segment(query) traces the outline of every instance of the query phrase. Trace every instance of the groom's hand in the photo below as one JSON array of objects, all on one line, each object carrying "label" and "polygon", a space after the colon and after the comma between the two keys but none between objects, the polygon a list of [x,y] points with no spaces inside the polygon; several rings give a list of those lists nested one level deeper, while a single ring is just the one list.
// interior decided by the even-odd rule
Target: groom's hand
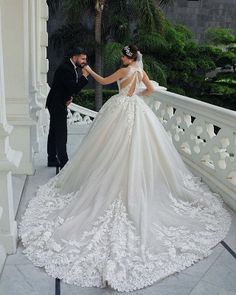
[{"label": "groom's hand", "polygon": [[68,105],[73,101],[73,97],[72,97],[66,102],[66,106],[70,106]]},{"label": "groom's hand", "polygon": [[82,68],[82,73],[84,77],[85,75],[86,79],[89,75],[88,71],[84,68]]}]

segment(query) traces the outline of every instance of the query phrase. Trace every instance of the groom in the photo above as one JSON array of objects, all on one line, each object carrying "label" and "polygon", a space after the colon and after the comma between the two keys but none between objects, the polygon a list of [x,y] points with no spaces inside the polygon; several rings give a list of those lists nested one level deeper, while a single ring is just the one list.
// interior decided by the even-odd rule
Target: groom
[{"label": "groom", "polygon": [[85,51],[79,48],[76,48],[71,51],[68,58],[56,69],[52,85],[46,101],[46,108],[48,108],[50,116],[50,122],[47,146],[48,160],[48,167],[58,167],[63,168],[68,160],[66,145],[67,143],[67,106],[72,102],[73,98],[88,82],[87,78],[88,74],[86,70],[82,69],[87,62],[87,55]]}]

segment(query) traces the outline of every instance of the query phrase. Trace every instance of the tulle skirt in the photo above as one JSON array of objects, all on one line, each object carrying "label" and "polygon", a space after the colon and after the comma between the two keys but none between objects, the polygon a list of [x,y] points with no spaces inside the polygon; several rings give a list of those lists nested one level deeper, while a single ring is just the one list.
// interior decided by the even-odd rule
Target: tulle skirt
[{"label": "tulle skirt", "polygon": [[230,216],[224,208],[220,196],[210,191],[207,185],[203,183],[189,171],[172,143],[170,138],[156,116],[140,97],[136,95],[129,97],[119,94],[112,97],[103,106],[74,156],[66,165],[59,174],[40,187],[30,202],[20,225],[20,235],[25,247],[24,253],[37,266],[44,267],[49,275],[62,279],[66,282],[84,287],[104,287],[106,282],[114,289],[127,292],[142,288],[182,270],[210,254],[212,250],[226,235],[230,225]]}]

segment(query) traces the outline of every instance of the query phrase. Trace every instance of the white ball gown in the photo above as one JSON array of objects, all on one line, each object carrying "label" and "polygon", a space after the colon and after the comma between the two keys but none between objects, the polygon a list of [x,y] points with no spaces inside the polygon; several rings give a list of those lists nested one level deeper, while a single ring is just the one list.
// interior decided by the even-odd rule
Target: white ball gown
[{"label": "white ball gown", "polygon": [[106,282],[115,290],[128,292],[145,287],[187,267],[209,255],[214,247],[225,237],[230,226],[230,214],[222,207],[223,203],[219,195],[211,192],[209,188],[190,172],[184,163],[157,117],[137,93],[142,77],[142,68],[130,66],[129,74],[118,83],[120,93],[113,96],[104,104],[74,156],[58,174],[39,188],[36,194],[29,203],[20,225],[20,236],[25,247],[24,252],[35,265],[44,268],[48,274],[65,282],[84,287],[104,287]]}]

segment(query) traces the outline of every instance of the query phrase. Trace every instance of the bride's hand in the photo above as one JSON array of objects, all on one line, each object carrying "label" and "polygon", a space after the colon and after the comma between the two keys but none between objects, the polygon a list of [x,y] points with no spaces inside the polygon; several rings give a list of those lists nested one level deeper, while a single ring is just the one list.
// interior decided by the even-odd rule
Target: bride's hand
[{"label": "bride's hand", "polygon": [[89,65],[86,65],[82,68],[84,69],[90,74],[92,70]]},{"label": "bride's hand", "polygon": [[89,72],[84,68],[82,68],[82,72],[83,76],[88,77],[89,76]]}]

